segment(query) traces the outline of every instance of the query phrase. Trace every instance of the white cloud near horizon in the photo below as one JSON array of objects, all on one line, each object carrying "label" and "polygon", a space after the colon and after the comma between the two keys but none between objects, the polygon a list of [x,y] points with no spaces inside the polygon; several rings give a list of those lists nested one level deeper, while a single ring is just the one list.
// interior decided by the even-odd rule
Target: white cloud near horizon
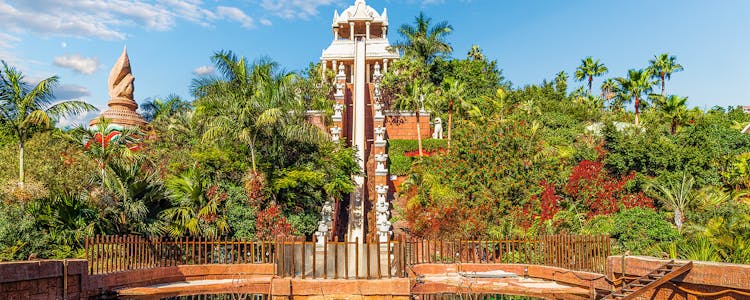
[{"label": "white cloud near horizon", "polygon": [[202,75],[207,75],[212,74],[215,72],[215,68],[213,66],[209,65],[204,65],[206,66],[201,66],[194,69],[192,72],[195,75],[201,76]]},{"label": "white cloud near horizon", "polygon": [[98,58],[94,57],[84,57],[78,54],[74,54],[69,56],[58,56],[53,59],[53,64],[60,67],[67,68],[79,73],[83,74],[90,75],[97,71],[99,66],[99,62]]}]

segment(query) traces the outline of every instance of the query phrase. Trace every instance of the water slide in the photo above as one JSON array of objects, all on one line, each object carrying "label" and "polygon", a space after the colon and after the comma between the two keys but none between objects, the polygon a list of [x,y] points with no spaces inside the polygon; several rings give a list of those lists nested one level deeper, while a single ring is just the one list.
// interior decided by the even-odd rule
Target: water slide
[{"label": "water slide", "polygon": [[[365,144],[366,140],[365,131],[365,111],[366,107],[365,98],[365,93],[368,92],[365,87],[366,72],[365,74],[366,64],[365,60],[366,52],[366,42],[364,37],[357,37],[355,43],[354,72],[354,90],[353,113],[353,139],[352,144],[356,148],[360,169],[366,172],[365,165],[366,154],[365,153]],[[365,177],[360,175],[354,178],[357,188],[351,198],[350,212],[348,228],[348,240],[353,242],[356,238],[362,243],[364,236],[364,222],[365,214],[364,210],[365,190],[366,186],[365,181]]]}]

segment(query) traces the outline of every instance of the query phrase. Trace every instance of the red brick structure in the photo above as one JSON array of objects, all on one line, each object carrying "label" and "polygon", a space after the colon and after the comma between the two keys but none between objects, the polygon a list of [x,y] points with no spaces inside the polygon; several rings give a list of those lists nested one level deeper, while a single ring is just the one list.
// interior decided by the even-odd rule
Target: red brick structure
[{"label": "red brick structure", "polygon": [[[744,265],[708,262],[694,262],[692,269],[686,274],[669,283],[663,285],[654,291],[648,292],[642,297],[645,299],[695,300],[702,299],[750,299],[750,265]],[[645,275],[668,261],[650,257],[628,256],[609,256],[607,264],[607,277],[614,279],[621,278],[624,274],[626,279]]]},{"label": "red brick structure", "polygon": [[19,262],[0,263],[0,299],[12,300],[39,299],[85,299],[87,295],[88,284],[87,265],[86,260],[49,260],[51,261]]}]

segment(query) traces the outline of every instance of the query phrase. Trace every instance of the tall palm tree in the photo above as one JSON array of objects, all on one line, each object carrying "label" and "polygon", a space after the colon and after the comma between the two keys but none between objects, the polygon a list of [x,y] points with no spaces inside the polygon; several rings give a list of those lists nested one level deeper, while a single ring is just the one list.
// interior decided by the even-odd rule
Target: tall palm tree
[{"label": "tall palm tree", "polygon": [[567,73],[564,71],[560,71],[560,72],[556,74],[555,81],[555,86],[556,90],[560,93],[566,94],[567,92],[567,81],[569,77]]},{"label": "tall palm tree", "polygon": [[663,115],[670,121],[670,130],[671,134],[675,134],[678,126],[681,123],[687,112],[687,107],[686,105],[687,97],[682,97],[675,95],[671,95],[663,99],[659,106]]},{"label": "tall palm tree", "polygon": [[650,78],[651,76],[650,71],[641,69],[639,70],[632,69],[628,71],[628,78],[616,78],[620,86],[620,90],[627,93],[630,97],[634,97],[635,101],[635,125],[639,126],[639,113],[641,97],[651,91],[654,83]]},{"label": "tall palm tree", "polygon": [[673,180],[667,180],[651,183],[647,188],[653,192],[654,197],[661,201],[666,207],[674,212],[674,222],[678,229],[681,230],[683,226],[685,218],[685,213],[689,206],[696,197],[693,190],[694,178],[690,175],[684,172],[681,180],[677,181]]},{"label": "tall palm tree", "polygon": [[239,58],[230,51],[219,51],[211,58],[222,77],[203,77],[193,81],[193,92],[196,96],[196,117],[206,120],[204,133],[202,137],[204,141],[234,140],[243,143],[249,147],[253,172],[257,174],[257,148],[262,139],[284,138],[301,142],[318,143],[327,139],[326,133],[310,123],[304,121],[304,104],[293,88],[298,77],[293,73],[279,72],[277,64],[269,61],[261,61],[250,65],[244,57]]},{"label": "tall palm tree", "polygon": [[604,64],[600,63],[599,59],[594,60],[591,56],[581,60],[581,65],[577,68],[575,73],[575,77],[578,81],[582,81],[587,79],[588,83],[588,93],[591,95],[593,78],[600,76],[608,72],[608,70]]},{"label": "tall palm tree", "polygon": [[393,47],[403,52],[404,56],[415,58],[424,65],[429,65],[438,54],[449,54],[453,50],[450,44],[446,42],[446,36],[453,31],[453,27],[445,21],[443,21],[431,26],[432,19],[424,15],[421,11],[415,19],[414,25],[404,24],[398,29],[404,40],[394,43]]},{"label": "tall palm tree", "polygon": [[661,53],[663,54],[653,56],[655,59],[649,60],[650,66],[648,67],[651,72],[652,78],[661,80],[661,96],[665,96],[665,80],[671,79],[671,74],[677,72],[684,70],[683,66],[676,62],[676,56],[672,55],[670,57],[669,53]]},{"label": "tall palm tree", "polygon": [[395,105],[397,109],[413,111],[416,117],[416,123],[419,157],[422,158],[423,154],[422,138],[421,134],[420,117],[420,113],[423,108],[425,97],[431,96],[431,86],[420,79],[416,79],[406,85],[405,94],[397,96]]},{"label": "tall palm tree", "polygon": [[464,100],[464,96],[466,89],[466,84],[454,78],[450,77],[444,80],[441,89],[443,96],[448,99],[448,124],[447,141],[449,152],[451,147],[452,133],[452,125],[453,115],[455,108],[455,104],[457,101],[460,108],[466,107],[466,104]]},{"label": "tall palm tree", "polygon": [[55,102],[54,89],[58,84],[59,78],[55,76],[47,78],[32,86],[25,82],[23,74],[2,61],[2,69],[0,69],[0,122],[12,129],[12,134],[18,139],[19,153],[19,169],[18,181],[21,185],[25,182],[24,161],[24,148],[26,140],[30,137],[35,129],[50,127],[56,119],[84,112],[97,110],[94,106],[83,101],[71,100]]}]

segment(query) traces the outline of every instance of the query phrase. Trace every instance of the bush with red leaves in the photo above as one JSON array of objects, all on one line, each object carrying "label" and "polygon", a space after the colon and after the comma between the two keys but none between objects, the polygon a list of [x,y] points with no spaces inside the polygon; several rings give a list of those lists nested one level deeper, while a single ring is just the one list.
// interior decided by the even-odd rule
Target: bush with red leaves
[{"label": "bush with red leaves", "polygon": [[263,241],[270,241],[279,238],[291,237],[293,234],[293,230],[291,225],[283,214],[278,205],[273,205],[257,213],[256,221],[257,239]]}]

